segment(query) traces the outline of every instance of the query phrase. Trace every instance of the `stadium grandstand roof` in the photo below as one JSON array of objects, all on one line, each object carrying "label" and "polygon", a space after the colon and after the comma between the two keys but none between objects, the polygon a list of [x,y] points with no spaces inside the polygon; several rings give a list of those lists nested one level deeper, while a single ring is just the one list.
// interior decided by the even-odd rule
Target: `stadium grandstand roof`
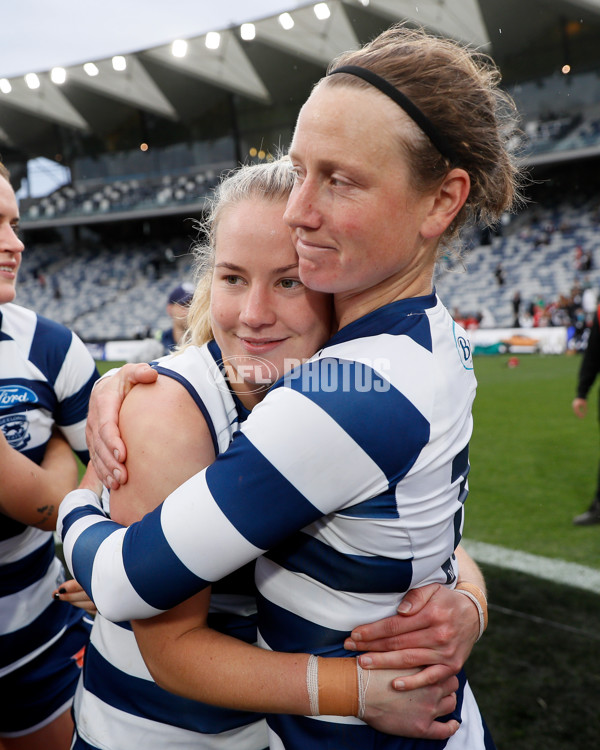
[{"label": "stadium grandstand roof", "polygon": [[251,15],[252,3],[248,3],[248,19],[243,23],[212,28],[205,33],[107,57],[82,60],[74,64],[0,78],[0,153],[16,162],[41,155],[68,163],[73,154],[91,150],[118,150],[124,130],[144,134],[163,123],[186,127],[225,99],[272,112],[297,98],[300,102],[331,58],[343,50],[356,47],[395,21],[405,21],[455,38],[486,51],[496,59],[508,84],[551,74],[567,63],[582,69],[600,69],[600,0],[367,0],[330,0],[325,3],[294,3],[288,0],[286,13],[257,18]]}]

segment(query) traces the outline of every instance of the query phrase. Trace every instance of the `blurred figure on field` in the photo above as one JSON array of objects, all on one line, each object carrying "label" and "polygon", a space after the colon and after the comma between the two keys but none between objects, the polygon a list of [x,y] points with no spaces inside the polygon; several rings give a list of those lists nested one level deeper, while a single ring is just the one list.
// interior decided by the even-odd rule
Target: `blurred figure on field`
[{"label": "blurred figure on field", "polygon": [[521,295],[519,290],[516,290],[512,298],[513,318],[513,327],[517,328],[520,327],[520,312],[522,301]]},{"label": "blurred figure on field", "polygon": [[[573,411],[578,418],[584,418],[587,413],[587,396],[600,370],[600,306],[596,312],[590,331],[588,342],[584,353],[579,372],[576,397],[572,403]],[[588,510],[572,519],[575,525],[590,525],[600,523],[600,467],[599,465],[597,485],[594,498]]]}]

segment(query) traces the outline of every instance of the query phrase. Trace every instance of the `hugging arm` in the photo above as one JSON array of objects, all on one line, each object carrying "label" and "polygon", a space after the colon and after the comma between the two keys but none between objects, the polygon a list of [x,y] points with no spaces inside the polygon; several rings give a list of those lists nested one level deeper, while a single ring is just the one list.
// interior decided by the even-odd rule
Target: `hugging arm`
[{"label": "hugging arm", "polygon": [[[306,680],[307,655],[266,651],[210,629],[206,623],[210,594],[208,588],[163,615],[133,623],[134,632],[150,672],[162,687],[190,698],[217,705],[252,711],[310,714]],[[159,377],[157,384],[135,390],[125,402],[122,414],[122,430],[128,449],[129,482],[111,495],[111,513],[118,522],[128,525],[153,508],[167,492],[214,458],[211,438],[203,418],[181,386],[169,378]],[[454,721],[442,725],[434,719],[454,709],[456,682],[453,678],[407,697],[394,694],[389,685],[398,672],[381,670],[373,680],[366,695],[369,720],[402,734],[418,733],[429,738],[447,738],[458,727]],[[348,667],[353,660],[335,659],[322,666],[325,671],[337,661]]]},{"label": "hugging arm", "polygon": [[[376,622],[355,628],[344,646],[350,650],[368,652],[359,656],[360,664],[367,669],[380,668],[405,669],[417,666],[426,667],[418,672],[395,681],[393,686],[397,689],[411,689],[436,682],[458,672],[464,665],[480,634],[480,619],[478,610],[472,600],[455,590],[447,589],[437,583],[408,591],[398,609],[399,614]],[[485,582],[479,567],[460,545],[456,551],[459,567],[458,585],[469,584],[476,587],[486,596]]]}]

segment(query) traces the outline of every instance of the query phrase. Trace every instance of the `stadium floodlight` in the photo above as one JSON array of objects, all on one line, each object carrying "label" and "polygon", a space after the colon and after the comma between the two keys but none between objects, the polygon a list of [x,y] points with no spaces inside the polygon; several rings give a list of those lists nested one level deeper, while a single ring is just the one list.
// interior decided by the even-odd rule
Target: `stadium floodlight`
[{"label": "stadium floodlight", "polygon": [[321,2],[316,4],[313,8],[316,17],[320,20],[325,20],[330,17],[331,13],[328,4],[324,2]]},{"label": "stadium floodlight", "polygon": [[12,91],[12,87],[8,79],[4,78],[3,78],[1,79],[0,80],[0,92],[7,94],[11,92]]},{"label": "stadium floodlight", "polygon": [[61,85],[65,83],[67,77],[65,68],[61,67],[55,67],[51,69],[50,77],[52,82],[58,85]]},{"label": "stadium floodlight", "polygon": [[256,35],[256,31],[254,23],[243,23],[240,28],[240,35],[243,40],[248,41],[253,40]]},{"label": "stadium floodlight", "polygon": [[207,33],[205,43],[207,48],[212,50],[216,50],[220,47],[221,36],[219,32],[212,31]]},{"label": "stadium floodlight", "polygon": [[88,62],[83,65],[83,68],[86,74],[91,77],[95,77],[99,74],[99,70],[97,66],[92,62]]},{"label": "stadium floodlight", "polygon": [[38,76],[34,73],[29,73],[25,75],[25,80],[27,85],[29,89],[34,90],[40,88],[40,81]]},{"label": "stadium floodlight", "polygon": [[126,58],[120,55],[117,55],[112,58],[112,63],[114,71],[122,71],[126,70],[127,65]]},{"label": "stadium floodlight", "polygon": [[292,29],[294,25],[294,21],[292,17],[289,13],[285,12],[285,13],[280,14],[278,19],[280,24],[284,30],[288,30]]},{"label": "stadium floodlight", "polygon": [[171,48],[171,52],[174,57],[181,58],[185,57],[187,53],[188,47],[187,41],[180,39],[178,39],[173,41]]}]

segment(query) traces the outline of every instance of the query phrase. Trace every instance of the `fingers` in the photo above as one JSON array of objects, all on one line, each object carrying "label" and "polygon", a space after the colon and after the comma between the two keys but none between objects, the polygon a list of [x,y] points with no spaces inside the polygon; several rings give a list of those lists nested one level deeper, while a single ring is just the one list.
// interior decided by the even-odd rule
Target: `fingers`
[{"label": "fingers", "polygon": [[158,377],[158,372],[147,364],[145,363],[139,363],[131,366],[132,368],[131,375],[129,375],[130,381],[132,386],[136,384],[149,384],[155,382]]},{"label": "fingers", "polygon": [[[409,691],[435,685],[446,685],[446,680],[451,680],[444,689],[449,693],[454,692],[458,687],[458,681],[454,675],[450,672],[449,668],[443,665],[431,665],[412,675],[406,675],[392,681],[392,688],[400,692],[405,691]],[[456,682],[456,687],[453,686]]]},{"label": "fingers", "polygon": [[352,631],[351,636],[346,642],[346,650],[390,650],[402,647],[398,641],[392,641],[395,637],[429,626],[432,612],[431,608],[423,612],[434,597],[438,595],[442,587],[438,584],[432,584],[420,588],[411,590],[406,594],[398,608],[399,616],[394,616],[372,623],[359,626]]},{"label": "fingers", "polygon": [[360,665],[365,669],[407,669],[429,665],[435,662],[439,661],[439,657],[435,651],[425,648],[420,649],[394,649],[387,651],[377,651],[359,655],[358,660]]},{"label": "fingers", "polygon": [[405,595],[397,610],[400,615],[414,615],[421,611],[435,594],[438,592],[441,587],[440,584],[432,584],[418,588],[409,590]]},{"label": "fingers", "polygon": [[[460,726],[459,722],[455,720],[451,720],[447,722],[438,722],[436,721],[432,722],[430,729],[423,737],[424,739],[439,740],[444,740],[448,739],[454,735]],[[455,709],[453,708],[446,713],[450,713]],[[454,701],[454,707],[456,704],[456,698]]]},{"label": "fingers", "polygon": [[94,603],[88,596],[85,591],[74,578],[65,582],[57,589],[53,593],[53,598],[57,600],[66,602],[72,605],[84,610],[93,615],[97,614],[97,610]]}]

